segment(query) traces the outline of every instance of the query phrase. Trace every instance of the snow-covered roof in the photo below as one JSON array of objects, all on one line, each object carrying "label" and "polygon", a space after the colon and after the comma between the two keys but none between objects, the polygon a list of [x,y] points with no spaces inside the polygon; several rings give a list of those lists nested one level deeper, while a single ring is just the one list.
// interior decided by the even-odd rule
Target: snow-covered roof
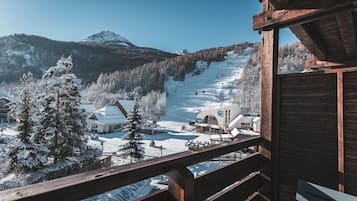
[{"label": "snow-covered roof", "polygon": [[240,135],[240,131],[236,128],[234,128],[231,132],[232,136],[234,136],[234,137],[238,135],[239,133]]},{"label": "snow-covered roof", "polygon": [[118,115],[114,115],[108,116],[104,115],[100,112],[94,112],[96,113],[92,113],[95,115],[96,119],[92,119],[90,118],[92,115],[89,117],[87,121],[90,122],[95,122],[96,124],[105,125],[122,124],[127,123],[128,121],[123,114]]},{"label": "snow-covered roof", "polygon": [[107,105],[97,111],[100,113],[104,116],[123,116],[123,114],[122,113],[118,107],[113,105],[114,106],[109,106]]},{"label": "snow-covered roof", "polygon": [[236,130],[240,133],[238,134],[252,135],[260,135],[260,133],[250,130],[244,129],[238,129]]},{"label": "snow-covered roof", "polygon": [[8,97],[2,96],[0,96],[0,99],[3,99],[10,102],[14,102],[16,101]]},{"label": "snow-covered roof", "polygon": [[93,104],[82,104],[80,105],[80,109],[86,110],[85,111],[85,113],[92,113],[96,111],[97,111],[97,110]]},{"label": "snow-covered roof", "polygon": [[128,113],[132,111],[134,106],[134,101],[132,100],[124,100],[121,99],[117,100],[123,107],[124,108],[127,113],[128,111]]},{"label": "snow-covered roof", "polygon": [[253,121],[255,123],[260,120],[260,117],[258,116],[254,118]]},{"label": "snow-covered roof", "polygon": [[207,127],[217,129],[221,129],[218,125],[203,123],[198,124],[196,125],[202,127]]},{"label": "snow-covered roof", "polygon": [[240,114],[230,122],[228,128],[230,128],[234,127],[235,124],[245,116],[241,114]]},{"label": "snow-covered roof", "polygon": [[219,140],[230,139],[235,138],[230,134],[211,134],[211,140]]}]

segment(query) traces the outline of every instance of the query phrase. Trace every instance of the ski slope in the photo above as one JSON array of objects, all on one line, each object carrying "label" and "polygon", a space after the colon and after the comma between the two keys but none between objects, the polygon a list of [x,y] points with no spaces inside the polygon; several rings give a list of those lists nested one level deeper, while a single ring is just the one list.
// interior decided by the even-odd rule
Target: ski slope
[{"label": "ski slope", "polygon": [[218,62],[211,62],[208,66],[206,62],[201,61],[196,64],[198,68],[202,71],[199,75],[194,75],[190,74],[186,76],[184,81],[175,81],[171,79],[166,82],[166,86],[168,93],[166,115],[160,120],[165,121],[170,121],[185,123],[193,120],[200,111],[210,108],[217,107],[223,105],[230,105],[237,89],[234,82],[240,79],[244,66],[248,59],[252,51],[252,48],[248,48],[240,55],[230,52],[229,51],[224,61]]}]

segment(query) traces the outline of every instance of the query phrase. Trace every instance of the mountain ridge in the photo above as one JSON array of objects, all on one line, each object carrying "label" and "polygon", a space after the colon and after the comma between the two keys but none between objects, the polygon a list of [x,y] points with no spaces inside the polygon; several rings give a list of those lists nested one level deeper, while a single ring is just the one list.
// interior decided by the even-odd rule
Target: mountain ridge
[{"label": "mountain ridge", "polygon": [[105,72],[112,72],[118,70],[126,70],[131,69],[143,64],[154,61],[161,61],[168,58],[178,56],[175,54],[152,48],[133,46],[122,46],[113,47],[99,44],[76,42],[52,40],[41,36],[21,34],[14,34],[12,35],[0,37],[0,80],[6,82],[18,82],[22,74],[29,71],[33,73],[36,78],[41,77],[43,72],[51,66],[55,65],[56,61],[62,56],[67,56],[72,55],[74,62],[74,73],[86,83],[95,81],[100,73]]},{"label": "mountain ridge", "polygon": [[135,45],[126,38],[121,35],[108,30],[106,31],[102,31],[91,35],[84,39],[85,40],[79,41],[82,43],[88,43],[102,45],[109,47],[114,47],[112,48],[121,47],[138,47]]}]

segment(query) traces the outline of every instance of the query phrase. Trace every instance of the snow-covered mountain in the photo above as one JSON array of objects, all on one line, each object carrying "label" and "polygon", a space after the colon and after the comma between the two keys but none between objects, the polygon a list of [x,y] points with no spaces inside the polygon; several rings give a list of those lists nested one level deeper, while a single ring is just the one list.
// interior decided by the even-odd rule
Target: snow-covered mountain
[{"label": "snow-covered mountain", "polygon": [[106,46],[111,47],[135,47],[135,45],[129,41],[129,40],[122,36],[113,32],[109,31],[101,31],[101,32],[88,36],[87,38],[83,40],[83,42],[97,44]]}]

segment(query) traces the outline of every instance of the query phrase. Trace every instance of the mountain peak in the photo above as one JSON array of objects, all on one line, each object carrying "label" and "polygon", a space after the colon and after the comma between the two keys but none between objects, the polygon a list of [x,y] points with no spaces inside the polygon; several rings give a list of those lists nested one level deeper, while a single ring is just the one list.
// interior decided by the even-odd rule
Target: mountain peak
[{"label": "mountain peak", "polygon": [[129,40],[122,36],[111,31],[107,30],[108,31],[102,31],[98,33],[88,36],[87,38],[83,40],[85,42],[103,45],[113,47],[132,47],[136,46],[132,44]]}]

